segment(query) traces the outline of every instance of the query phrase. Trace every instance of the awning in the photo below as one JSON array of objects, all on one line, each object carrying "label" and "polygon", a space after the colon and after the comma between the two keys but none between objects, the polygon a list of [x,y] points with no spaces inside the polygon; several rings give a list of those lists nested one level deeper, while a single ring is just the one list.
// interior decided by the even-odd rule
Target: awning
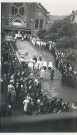
[{"label": "awning", "polygon": [[5,26],[1,29],[7,30],[11,30],[14,31],[18,30],[23,31],[31,31],[31,29],[26,27],[14,26]]}]

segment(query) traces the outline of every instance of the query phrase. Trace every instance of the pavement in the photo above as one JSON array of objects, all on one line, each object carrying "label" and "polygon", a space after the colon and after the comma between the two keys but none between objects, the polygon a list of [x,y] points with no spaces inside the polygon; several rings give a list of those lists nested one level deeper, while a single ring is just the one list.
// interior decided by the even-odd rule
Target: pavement
[{"label": "pavement", "polygon": [[52,54],[47,50],[46,49],[44,50],[39,49],[32,45],[31,42],[27,41],[21,41],[19,38],[17,41],[17,49],[20,50],[18,49],[29,51],[29,53],[33,54],[31,55],[36,55],[38,54],[42,56],[44,60],[46,60],[48,62],[52,61],[55,68],[55,73],[54,80],[50,80],[50,78],[48,74],[46,76],[44,80],[41,80],[42,85],[42,89],[43,89],[45,93],[46,91],[48,95],[51,99],[53,96],[57,96],[58,100],[59,98],[63,98],[64,102],[69,102],[67,101],[72,102],[77,102],[77,90],[74,88],[70,88],[66,86],[62,85],[61,81],[61,77],[62,77],[60,72],[57,68],[56,70],[55,64],[55,60],[53,54]]}]

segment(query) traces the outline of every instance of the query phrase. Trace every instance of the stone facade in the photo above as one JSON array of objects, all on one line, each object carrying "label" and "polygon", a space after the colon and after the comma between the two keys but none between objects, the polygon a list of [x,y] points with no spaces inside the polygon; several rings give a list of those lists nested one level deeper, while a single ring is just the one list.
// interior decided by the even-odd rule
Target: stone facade
[{"label": "stone facade", "polygon": [[47,11],[40,3],[28,2],[26,3],[1,3],[1,15],[2,27],[8,26],[14,28],[22,28],[26,30],[24,31],[30,30],[32,35],[34,35],[38,33],[36,32],[40,29],[46,29],[47,19],[48,12]]}]

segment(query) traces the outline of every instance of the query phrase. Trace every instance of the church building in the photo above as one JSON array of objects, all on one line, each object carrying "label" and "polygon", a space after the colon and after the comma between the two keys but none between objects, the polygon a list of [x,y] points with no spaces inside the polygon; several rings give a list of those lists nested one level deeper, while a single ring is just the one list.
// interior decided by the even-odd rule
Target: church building
[{"label": "church building", "polygon": [[15,31],[17,34],[20,30],[20,32],[22,31],[26,33],[28,33],[32,35],[36,35],[38,31],[38,30],[45,29],[46,29],[47,19],[48,18],[48,14],[47,10],[43,7],[44,6],[40,4],[42,3],[31,2],[28,2],[24,3],[1,3],[1,28],[5,29],[3,30],[7,32],[10,31]]}]

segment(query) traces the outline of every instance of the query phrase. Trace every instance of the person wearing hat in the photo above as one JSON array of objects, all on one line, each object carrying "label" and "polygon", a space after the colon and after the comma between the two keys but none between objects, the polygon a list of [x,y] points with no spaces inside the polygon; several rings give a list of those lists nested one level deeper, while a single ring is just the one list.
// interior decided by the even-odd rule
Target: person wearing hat
[{"label": "person wearing hat", "polygon": [[60,98],[57,103],[57,111],[58,113],[61,109],[62,111],[63,105],[62,104],[63,100],[64,99]]},{"label": "person wearing hat", "polygon": [[51,68],[51,70],[50,77],[52,81],[54,77],[54,68],[55,67]]},{"label": "person wearing hat", "polygon": [[8,91],[7,87],[8,89],[8,83],[7,76],[8,75],[4,74],[3,79],[3,90],[1,90],[5,93],[7,93],[7,89]]},{"label": "person wearing hat", "polygon": [[43,65],[42,65],[45,71],[47,68],[47,62],[45,61],[43,61]]},{"label": "person wearing hat", "polygon": [[14,87],[12,87],[10,93],[11,97],[11,101],[12,105],[14,105],[16,100],[16,93]]},{"label": "person wearing hat", "polygon": [[16,96],[16,102],[18,103],[20,99],[20,89],[19,82],[16,82],[15,86]]},{"label": "person wearing hat", "polygon": [[44,90],[41,90],[39,97],[39,100],[42,101],[43,101],[43,96]]},{"label": "person wearing hat", "polygon": [[40,71],[40,79],[44,79],[45,75],[45,70],[42,68]]},{"label": "person wearing hat", "polygon": [[47,93],[46,91],[43,97],[43,102],[46,103],[47,99]]},{"label": "person wearing hat", "polygon": [[13,86],[12,84],[8,84],[8,94],[7,92],[8,98],[8,103],[12,102],[11,101],[11,94],[10,93]]},{"label": "person wearing hat", "polygon": [[10,83],[13,84],[14,84],[14,75],[12,75],[10,79]]},{"label": "person wearing hat", "polygon": [[27,112],[26,110],[27,115],[32,115],[34,111],[34,106],[32,98],[31,97],[27,106]]}]

